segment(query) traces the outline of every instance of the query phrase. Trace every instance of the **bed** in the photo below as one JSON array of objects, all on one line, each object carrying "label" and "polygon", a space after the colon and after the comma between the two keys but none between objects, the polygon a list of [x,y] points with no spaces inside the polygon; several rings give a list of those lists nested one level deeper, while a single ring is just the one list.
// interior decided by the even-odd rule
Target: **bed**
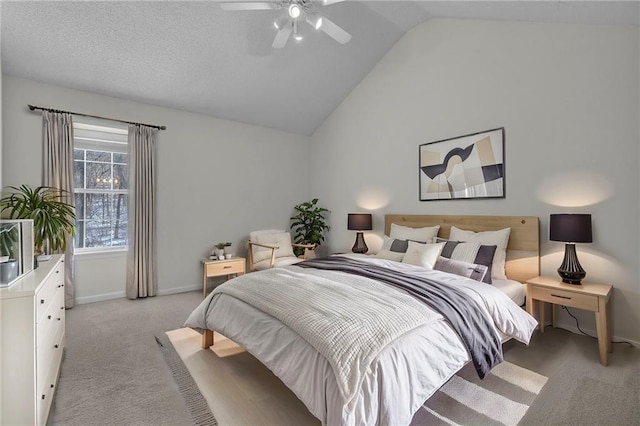
[{"label": "bed", "polygon": [[[485,285],[473,280],[384,259],[350,259],[329,261],[330,267],[320,261],[313,269],[294,265],[251,274],[229,281],[212,292],[189,317],[185,325],[203,331],[203,348],[213,345],[213,329],[241,345],[277,375],[323,424],[337,425],[376,424],[410,424],[414,414],[429,397],[471,359],[480,375],[479,358],[468,346],[469,337],[460,337],[453,322],[444,319],[440,312],[418,301],[415,297],[370,277],[376,274],[394,280],[398,277],[431,281],[435,284],[452,287],[479,307],[478,319],[489,324],[479,328],[491,329],[499,342],[513,338],[527,344],[537,322],[519,307],[518,292],[507,295],[501,285]],[[414,228],[440,225],[438,237],[448,239],[451,226],[478,232],[512,228],[506,253],[506,288],[539,274],[538,217],[474,216],[386,215],[384,233],[389,234],[392,223]],[[368,270],[371,276],[355,275],[332,269],[335,263],[346,263],[357,269]],[[485,337],[472,338],[484,345]],[[311,310],[306,303],[314,304]],[[485,330],[485,336],[493,333]]]}]

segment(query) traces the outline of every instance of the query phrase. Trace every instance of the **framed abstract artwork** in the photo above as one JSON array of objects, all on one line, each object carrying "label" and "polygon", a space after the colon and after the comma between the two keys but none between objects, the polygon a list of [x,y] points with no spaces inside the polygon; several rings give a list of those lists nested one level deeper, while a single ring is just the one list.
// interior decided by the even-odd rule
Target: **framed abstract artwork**
[{"label": "framed abstract artwork", "polygon": [[419,146],[419,197],[421,201],[486,198],[505,198],[504,151],[504,127],[424,144]]}]

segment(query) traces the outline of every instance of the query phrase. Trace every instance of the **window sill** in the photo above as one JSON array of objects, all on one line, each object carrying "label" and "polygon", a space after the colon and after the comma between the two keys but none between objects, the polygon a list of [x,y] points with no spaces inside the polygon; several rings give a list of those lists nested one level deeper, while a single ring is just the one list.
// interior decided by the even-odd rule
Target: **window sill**
[{"label": "window sill", "polygon": [[103,258],[110,257],[126,257],[128,250],[127,246],[122,248],[112,249],[99,249],[91,250],[75,251],[74,256],[78,258],[86,258],[99,257]]}]

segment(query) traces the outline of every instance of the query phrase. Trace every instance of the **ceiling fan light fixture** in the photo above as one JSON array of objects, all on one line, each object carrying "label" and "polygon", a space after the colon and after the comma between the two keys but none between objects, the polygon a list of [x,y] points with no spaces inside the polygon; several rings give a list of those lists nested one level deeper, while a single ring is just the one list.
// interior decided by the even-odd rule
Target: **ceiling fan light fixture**
[{"label": "ceiling fan light fixture", "polygon": [[289,7],[288,9],[288,13],[291,18],[296,19],[300,17],[302,12],[301,6],[296,3],[292,3]]}]

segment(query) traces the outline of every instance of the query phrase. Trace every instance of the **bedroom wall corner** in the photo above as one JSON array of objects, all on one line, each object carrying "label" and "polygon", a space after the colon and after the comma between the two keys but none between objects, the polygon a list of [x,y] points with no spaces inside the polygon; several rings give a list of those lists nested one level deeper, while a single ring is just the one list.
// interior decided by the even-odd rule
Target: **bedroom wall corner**
[{"label": "bedroom wall corner", "polygon": [[[409,31],[389,52],[312,135],[312,174],[324,177],[311,182],[311,191],[323,199],[332,211],[326,250],[348,251],[356,235],[346,230],[347,212],[371,211],[374,215],[374,231],[365,236],[371,249],[380,247],[384,213],[433,214],[534,215],[540,218],[541,272],[553,276],[562,260],[563,244],[548,241],[548,222],[550,213],[592,213],[595,243],[578,246],[579,257],[588,274],[587,280],[613,284],[613,333],[619,338],[640,342],[640,271],[637,266],[640,243],[639,113],[638,27],[443,19],[433,19]],[[506,198],[492,200],[418,201],[418,145],[425,143],[504,126],[506,133],[505,164]],[[592,313],[576,311],[582,328],[596,330]],[[562,312],[560,325],[570,327],[574,321]]]}]

